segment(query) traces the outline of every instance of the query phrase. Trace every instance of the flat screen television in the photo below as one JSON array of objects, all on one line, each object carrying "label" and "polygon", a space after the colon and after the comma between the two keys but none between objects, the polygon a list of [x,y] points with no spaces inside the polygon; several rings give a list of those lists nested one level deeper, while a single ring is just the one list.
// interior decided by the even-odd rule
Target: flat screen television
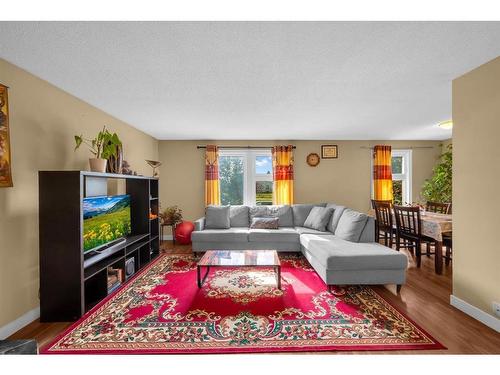
[{"label": "flat screen television", "polygon": [[131,231],[130,200],[130,195],[117,195],[115,196],[108,196],[88,197],[83,199],[83,250],[84,254],[97,250],[126,237]]}]

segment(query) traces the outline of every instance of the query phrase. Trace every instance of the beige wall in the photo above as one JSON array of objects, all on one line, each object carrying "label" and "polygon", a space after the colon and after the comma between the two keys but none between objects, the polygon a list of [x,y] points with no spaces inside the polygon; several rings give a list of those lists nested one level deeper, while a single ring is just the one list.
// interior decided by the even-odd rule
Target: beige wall
[{"label": "beige wall", "polygon": [[451,138],[443,141],[442,142],[442,151],[443,153],[447,151],[448,144],[449,145],[453,143],[453,140]]},{"label": "beige wall", "polygon": [[[414,201],[418,201],[421,187],[425,179],[429,178],[441,152],[441,142],[435,141],[273,141],[201,141],[160,141],[159,149],[160,159],[163,164],[161,168],[160,198],[163,206],[176,204],[182,208],[186,219],[192,220],[204,215],[204,182],[203,178],[204,164],[204,150],[196,150],[196,145],[211,143],[222,145],[252,145],[293,144],[297,146],[295,153],[295,203],[320,202],[336,202],[363,211],[368,210],[370,202],[371,166],[372,152],[369,148],[377,144],[389,144],[396,148],[429,146],[432,148],[413,148],[413,169],[412,192]],[[306,156],[312,152],[320,153],[320,145],[330,143],[339,145],[339,158],[331,160],[322,159],[317,167],[309,167],[306,163]]]},{"label": "beige wall", "polygon": [[12,168],[14,188],[0,188],[0,328],[15,319],[38,306],[38,191],[37,170],[87,169],[89,155],[86,150],[73,151],[74,146],[73,135],[80,133],[91,136],[96,133],[105,124],[111,130],[117,132],[123,141],[125,158],[138,173],[150,174],[151,169],[145,164],[144,159],[158,159],[158,141],[17,67],[0,58],[0,82],[10,87],[9,94],[10,121],[12,156]]},{"label": "beige wall", "polygon": [[500,197],[499,193],[500,177],[500,57],[458,78],[453,81],[453,156],[454,160],[453,201],[454,228],[453,295],[492,315],[492,301],[500,302],[500,244],[498,238],[498,217],[500,210]]}]

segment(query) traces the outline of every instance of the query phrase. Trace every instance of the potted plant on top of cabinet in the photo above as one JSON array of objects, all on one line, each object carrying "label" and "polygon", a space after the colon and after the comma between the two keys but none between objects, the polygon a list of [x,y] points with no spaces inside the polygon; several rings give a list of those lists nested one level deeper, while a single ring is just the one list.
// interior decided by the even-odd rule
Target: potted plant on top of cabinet
[{"label": "potted plant on top of cabinet", "polygon": [[122,145],[121,141],[116,133],[110,133],[105,127],[92,139],[85,138],[81,135],[75,135],[74,137],[76,146],[75,147],[75,152],[82,144],[86,145],[94,156],[94,158],[89,158],[89,162],[91,171],[104,173],[106,171],[107,159],[111,157],[116,157],[118,148]]}]

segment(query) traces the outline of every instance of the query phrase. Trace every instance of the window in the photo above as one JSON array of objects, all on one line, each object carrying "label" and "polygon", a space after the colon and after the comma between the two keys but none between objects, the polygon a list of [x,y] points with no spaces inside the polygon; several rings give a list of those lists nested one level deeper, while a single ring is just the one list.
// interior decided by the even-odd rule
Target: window
[{"label": "window", "polygon": [[219,173],[221,196],[221,204],[226,205],[272,205],[273,185],[272,158],[270,150],[236,150],[219,150]]},{"label": "window", "polygon": [[392,175],[393,185],[394,203],[399,205],[404,204],[409,204],[412,202],[411,181],[411,175],[412,157],[411,150],[392,150]]},{"label": "window", "polygon": [[[411,150],[392,150],[392,161],[391,159],[392,169],[393,192],[394,198],[394,204],[400,205],[404,204],[408,204],[412,202],[411,178],[412,172],[412,154]],[[372,191],[372,199],[373,197],[373,172],[371,173]],[[373,159],[372,161],[372,172],[373,170]]]},{"label": "window", "polygon": [[272,205],[273,195],[273,186],[272,157],[270,152],[264,155],[260,154],[252,158],[255,162],[255,205]]}]

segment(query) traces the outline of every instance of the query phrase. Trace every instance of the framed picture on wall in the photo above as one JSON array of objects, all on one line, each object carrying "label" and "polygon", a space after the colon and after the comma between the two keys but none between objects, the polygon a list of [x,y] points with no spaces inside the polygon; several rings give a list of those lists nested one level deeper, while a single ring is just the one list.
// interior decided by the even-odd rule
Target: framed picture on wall
[{"label": "framed picture on wall", "polygon": [[0,85],[0,187],[11,187],[13,186],[11,170],[11,155],[9,131],[9,120],[7,87],[1,84]]},{"label": "framed picture on wall", "polygon": [[338,158],[338,146],[336,145],[322,145],[321,148],[321,155],[322,159],[334,159]]}]

